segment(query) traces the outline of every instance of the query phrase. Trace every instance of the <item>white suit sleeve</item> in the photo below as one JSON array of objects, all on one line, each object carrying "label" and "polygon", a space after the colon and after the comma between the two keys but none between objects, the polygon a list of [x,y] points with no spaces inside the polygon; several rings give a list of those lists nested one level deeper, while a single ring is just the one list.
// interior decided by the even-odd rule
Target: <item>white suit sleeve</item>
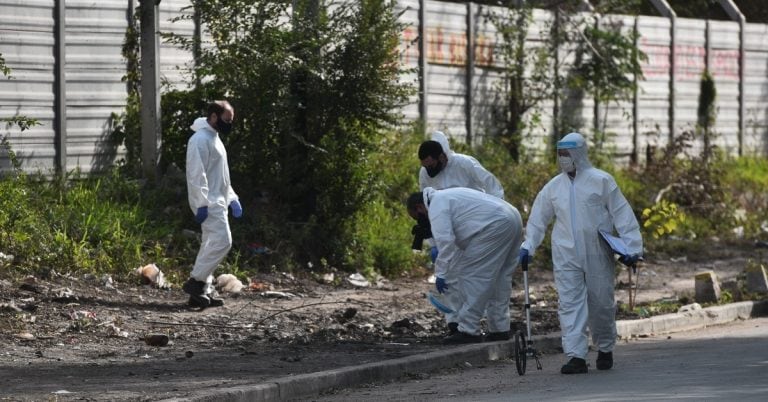
[{"label": "white suit sleeve", "polygon": [[430,207],[429,213],[432,233],[439,251],[438,257],[435,263],[435,276],[444,278],[446,273],[453,270],[453,266],[457,260],[461,251],[457,245],[450,215],[446,205],[438,205],[433,201]]},{"label": "white suit sleeve", "polygon": [[554,217],[555,210],[549,194],[551,186],[548,183],[538,194],[533,204],[526,227],[525,236],[525,240],[521,247],[527,249],[532,257],[535,250],[541,243],[545,236],[547,228]]},{"label": "white suit sleeve", "polygon": [[618,234],[624,241],[630,253],[633,254],[642,255],[643,247],[639,224],[629,204],[612,177],[606,187],[606,203],[614,225]]},{"label": "white suit sleeve", "polygon": [[490,172],[486,169],[473,157],[467,157],[471,162],[470,172],[473,179],[477,184],[481,188],[487,193],[501,199],[504,199],[504,191],[502,186],[498,179]]},{"label": "white suit sleeve", "polygon": [[204,145],[197,141],[190,141],[187,148],[186,165],[186,174],[189,204],[194,212],[201,207],[207,207],[209,203],[208,198],[209,191],[208,180],[204,169],[208,159],[208,150]]}]

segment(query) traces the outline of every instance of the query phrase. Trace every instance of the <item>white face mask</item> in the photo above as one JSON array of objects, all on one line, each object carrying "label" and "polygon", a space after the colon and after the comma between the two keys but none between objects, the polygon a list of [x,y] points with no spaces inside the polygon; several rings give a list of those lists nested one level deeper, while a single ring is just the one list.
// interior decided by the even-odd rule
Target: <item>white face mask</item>
[{"label": "white face mask", "polygon": [[568,156],[558,156],[558,161],[560,169],[565,172],[568,173],[575,171],[576,168],[572,157]]}]

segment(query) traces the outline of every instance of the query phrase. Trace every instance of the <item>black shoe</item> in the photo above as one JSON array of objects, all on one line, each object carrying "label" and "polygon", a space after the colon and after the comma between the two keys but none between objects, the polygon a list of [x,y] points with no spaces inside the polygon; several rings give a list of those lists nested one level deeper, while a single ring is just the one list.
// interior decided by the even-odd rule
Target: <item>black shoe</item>
[{"label": "black shoe", "polygon": [[190,295],[190,306],[194,303],[194,307],[205,308],[209,307],[211,304],[211,300],[205,295],[204,291],[205,283],[201,281],[198,281],[193,278],[189,278],[184,284],[182,288],[184,292]]},{"label": "black shoe", "polygon": [[613,359],[612,352],[606,352],[598,351],[598,356],[596,362],[596,366],[598,370],[608,370],[612,368],[613,364]]},{"label": "black shoe", "polygon": [[482,342],[482,337],[479,335],[473,335],[469,334],[459,331],[451,335],[447,336],[443,338],[443,344],[458,344],[477,343]]},{"label": "black shoe", "polygon": [[458,332],[458,323],[453,322],[449,322],[451,323],[448,323],[448,335],[452,335]]},{"label": "black shoe", "polygon": [[485,340],[486,342],[505,341],[510,339],[510,332],[508,331],[503,331],[501,332],[491,332],[486,335]]},{"label": "black shoe", "polygon": [[204,296],[209,299],[209,304],[205,307],[200,304],[194,297],[190,296],[188,303],[190,307],[202,308],[211,307],[220,307],[224,305],[223,299],[215,298],[211,295]]},{"label": "black shoe", "polygon": [[588,368],[584,359],[572,357],[566,364],[562,366],[561,371],[562,374],[580,374],[588,372]]}]

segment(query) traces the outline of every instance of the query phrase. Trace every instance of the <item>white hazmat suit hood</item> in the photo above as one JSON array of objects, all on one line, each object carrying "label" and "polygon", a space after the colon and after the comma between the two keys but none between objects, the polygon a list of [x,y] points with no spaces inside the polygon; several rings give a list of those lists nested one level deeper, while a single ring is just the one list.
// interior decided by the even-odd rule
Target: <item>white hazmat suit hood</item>
[{"label": "white hazmat suit hood", "polygon": [[588,158],[588,150],[585,138],[580,133],[573,132],[563,137],[557,144],[557,151],[563,150],[567,151],[572,159],[577,172],[592,167],[592,165]]}]

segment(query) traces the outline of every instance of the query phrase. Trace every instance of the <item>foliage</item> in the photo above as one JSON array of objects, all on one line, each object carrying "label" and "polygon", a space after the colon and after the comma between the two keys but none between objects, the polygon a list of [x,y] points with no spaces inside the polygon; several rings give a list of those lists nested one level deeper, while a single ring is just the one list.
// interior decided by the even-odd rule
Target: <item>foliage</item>
[{"label": "foliage", "polygon": [[655,239],[659,239],[663,236],[675,233],[679,229],[680,225],[685,222],[685,214],[677,209],[677,205],[666,200],[662,199],[650,208],[645,208],[642,213],[643,225],[645,238],[649,235]]},{"label": "foliage", "polygon": [[[521,146],[525,131],[537,128],[525,126],[539,121],[536,115],[537,107],[545,101],[555,100],[555,138],[569,131],[580,130],[582,125],[578,110],[586,93],[591,93],[598,103],[608,103],[630,98],[637,85],[635,79],[643,79],[640,63],[647,56],[634,45],[638,33],[623,33],[619,24],[593,23],[591,15],[580,13],[580,2],[554,2],[544,5],[533,2],[506,1],[503,10],[490,17],[502,37],[499,49],[503,67],[502,91],[507,95],[505,109],[500,115],[506,128],[499,135],[502,144],[508,149],[514,160],[518,161],[523,153]],[[533,21],[532,10],[538,6],[546,6],[553,14],[552,22],[544,22],[543,43],[536,47],[526,46],[526,39]],[[595,142],[598,148],[602,147],[604,136],[595,115]],[[570,71],[563,70],[561,61],[570,58],[574,60]],[[561,114],[559,106],[562,97],[566,97],[562,103],[568,103]],[[598,6],[594,15],[600,16],[604,7]]]},{"label": "foliage", "polygon": [[522,147],[523,133],[535,128],[536,119],[525,120],[525,115],[531,111],[535,111],[536,107],[551,96],[555,81],[549,66],[552,64],[550,46],[544,45],[536,48],[526,47],[528,32],[533,22],[533,6],[527,3],[520,5],[513,1],[508,1],[507,7],[496,13],[491,15],[491,19],[502,38],[498,48],[503,66],[503,78],[500,83],[501,89],[506,95],[505,109],[499,113],[504,125],[503,131],[498,135],[499,141],[508,151],[514,161],[519,161],[524,151]]},{"label": "foliage", "polygon": [[[314,7],[315,1],[295,1],[291,12],[288,2],[221,0],[211,2],[195,2],[196,11],[211,40],[199,49],[196,65],[191,68],[194,88],[169,91],[162,99],[164,166],[184,167],[185,148],[192,120],[200,115],[207,101],[227,98],[235,107],[235,130],[224,141],[228,151],[233,184],[245,204],[247,221],[260,224],[242,235],[255,239],[281,241],[285,252],[295,254],[296,259],[312,261],[316,267],[324,257],[331,265],[343,265],[348,247],[353,244],[354,216],[371,201],[369,189],[375,177],[369,158],[382,132],[399,120],[397,109],[406,99],[411,90],[399,81],[401,72],[396,52],[402,27],[397,21],[393,3],[383,0],[369,0]],[[187,50],[196,52],[198,39],[168,34],[165,39]]]},{"label": "foliage", "polygon": [[173,229],[174,221],[170,220],[160,211],[156,211],[154,206],[167,204],[168,195],[161,192],[143,192],[137,181],[128,180],[115,169],[110,174],[100,178],[82,179],[75,173],[63,180],[48,180],[41,176],[20,175],[0,179],[0,190],[5,195],[0,200],[0,249],[15,256],[13,267],[17,273],[36,273],[44,275],[52,270],[61,273],[111,274],[123,280],[137,267],[153,261],[170,274],[191,254],[183,239],[175,239],[167,234],[181,232]]},{"label": "foliage", "polygon": [[121,80],[127,84],[127,95],[125,112],[118,114],[113,112],[110,119],[111,131],[114,141],[125,146],[125,158],[122,162],[125,170],[133,175],[138,175],[141,170],[141,147],[140,94],[141,75],[140,66],[140,38],[139,19],[141,6],[139,6],[130,21],[127,27],[121,52],[126,61],[126,73]]},{"label": "foliage", "polygon": [[[22,115],[18,115],[5,118],[0,118],[0,122],[4,122],[7,130],[15,126],[22,132],[41,124],[37,119]],[[7,135],[0,135],[0,147],[8,156],[14,169],[19,170],[21,166],[20,162],[11,148],[9,139]],[[11,74],[12,69],[8,67],[0,52],[0,73],[8,79],[12,79],[13,78]]]},{"label": "foliage", "polygon": [[374,270],[386,276],[392,277],[404,274],[419,266],[425,266],[428,260],[422,255],[415,255],[411,250],[411,228],[415,223],[406,211],[404,202],[412,192],[418,191],[418,171],[419,165],[416,150],[423,139],[420,132],[412,129],[405,131],[392,131],[380,139],[376,152],[372,153],[370,159],[371,167],[377,172],[376,179],[369,188],[373,201],[358,213],[355,220],[355,234],[348,258],[348,265],[361,267],[365,271]]}]

